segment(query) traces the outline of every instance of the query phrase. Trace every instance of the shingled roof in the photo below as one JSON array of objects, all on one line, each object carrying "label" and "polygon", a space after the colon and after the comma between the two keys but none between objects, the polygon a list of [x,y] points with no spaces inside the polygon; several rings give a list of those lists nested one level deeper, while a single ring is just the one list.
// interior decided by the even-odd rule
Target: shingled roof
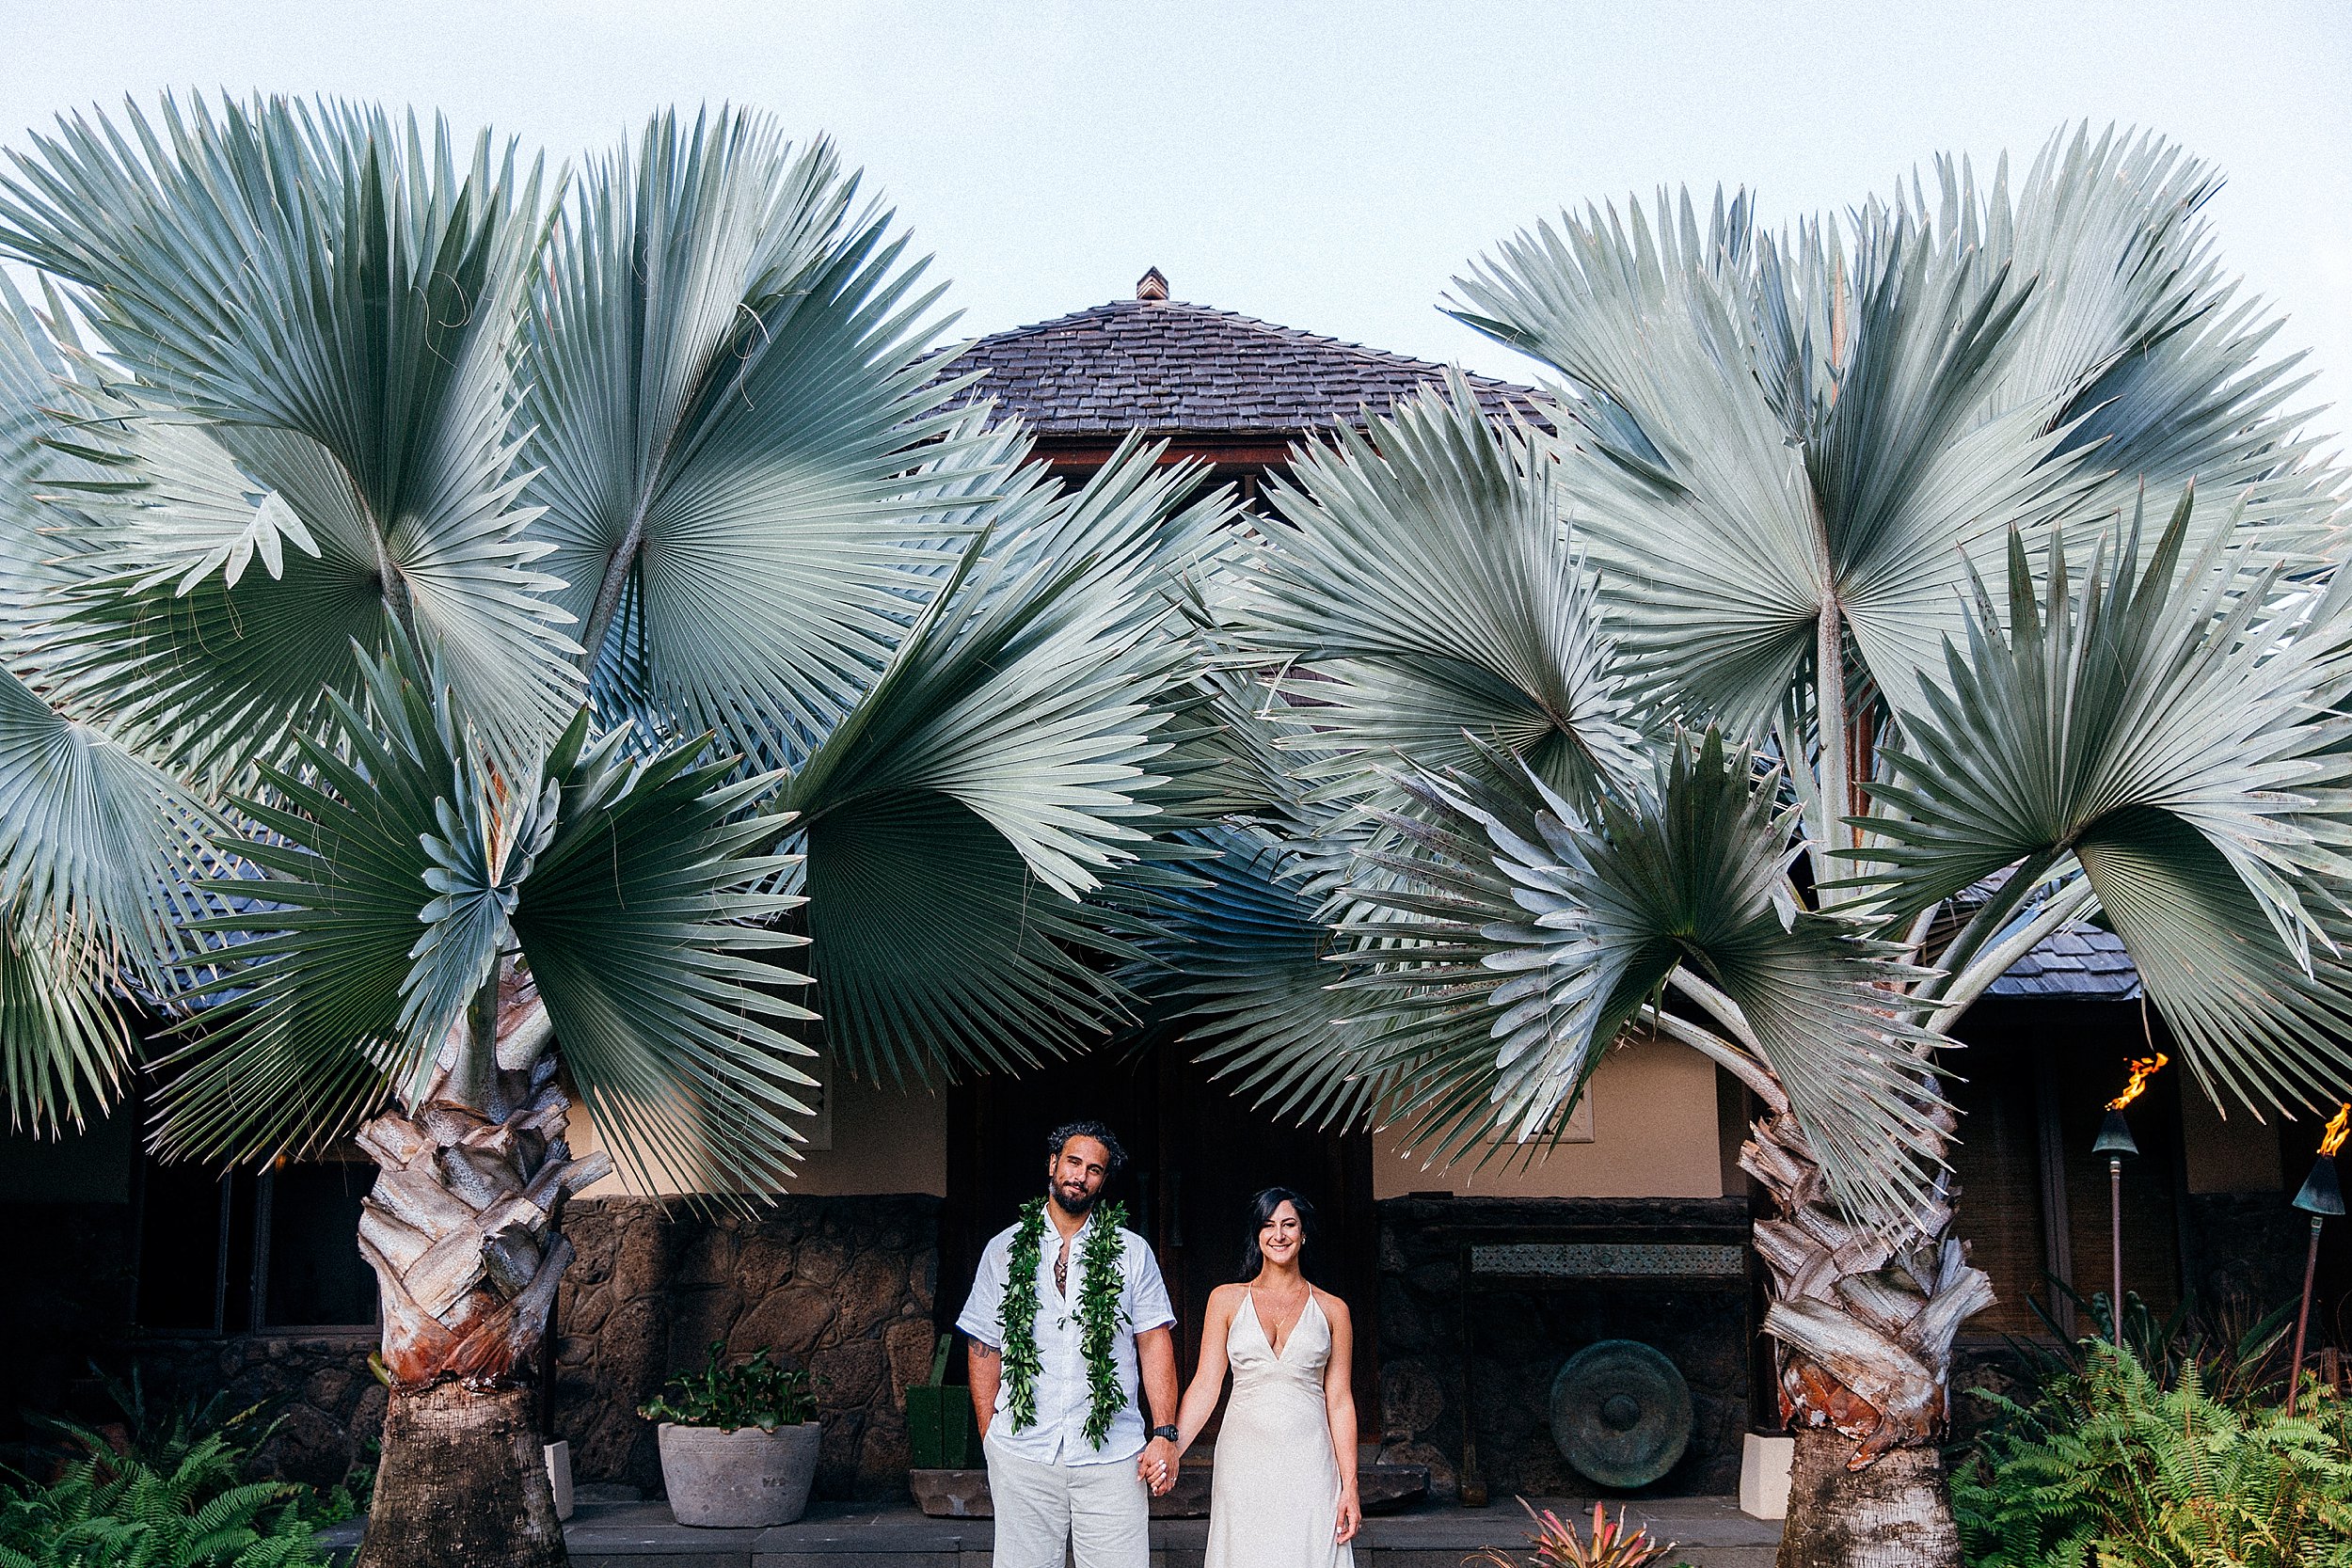
[{"label": "shingled roof", "polygon": [[[2141,979],[2121,938],[2112,931],[2085,921],[2052,933],[1992,982],[1985,994],[1993,997],[2130,1001],[2141,996]],[[1987,879],[1960,895],[1957,913],[1971,913],[1979,902],[2007,880],[2006,871]],[[2031,895],[2011,919],[2020,925],[2039,912],[2046,888]]]},{"label": "shingled roof", "polygon": [[[978,339],[953,363],[949,373],[985,372],[968,397],[990,400],[1046,436],[1122,436],[1126,433],[1291,436],[1363,422],[1363,409],[1385,413],[1395,402],[1445,378],[1448,367],[1163,296],[1167,284],[1154,268],[1138,287],[1139,295]],[[1531,388],[1474,374],[1466,378],[1491,410],[1533,411],[1537,394]]]},{"label": "shingled roof", "polygon": [[2141,995],[2140,978],[2120,937],[2103,928],[2088,925],[2052,934],[1990,985],[1986,994],[1998,997],[2054,997],[2082,1000],[2134,1000]]}]

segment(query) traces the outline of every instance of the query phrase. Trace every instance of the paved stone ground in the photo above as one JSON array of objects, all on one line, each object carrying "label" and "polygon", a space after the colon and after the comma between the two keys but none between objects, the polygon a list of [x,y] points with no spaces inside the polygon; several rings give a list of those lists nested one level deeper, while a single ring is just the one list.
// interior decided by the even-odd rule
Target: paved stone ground
[{"label": "paved stone ground", "polygon": [[[908,1503],[884,1506],[818,1502],[800,1523],[763,1529],[695,1529],[677,1526],[662,1503],[582,1503],[565,1528],[569,1555],[580,1568],[988,1568],[993,1531],[988,1520],[929,1519]],[[1369,1519],[1355,1545],[1356,1568],[1459,1568],[1464,1558],[1490,1547],[1519,1548],[1522,1515],[1504,1500],[1481,1511],[1440,1505]],[[1627,1505],[1629,1518],[1681,1544],[1668,1563],[1682,1562],[1692,1568],[1770,1568],[1780,1539],[1779,1524],[1747,1518],[1727,1497],[1639,1499]],[[1152,1568],[1201,1568],[1207,1520],[1153,1521]],[[1591,1499],[1538,1498],[1535,1506],[1589,1514]]]}]

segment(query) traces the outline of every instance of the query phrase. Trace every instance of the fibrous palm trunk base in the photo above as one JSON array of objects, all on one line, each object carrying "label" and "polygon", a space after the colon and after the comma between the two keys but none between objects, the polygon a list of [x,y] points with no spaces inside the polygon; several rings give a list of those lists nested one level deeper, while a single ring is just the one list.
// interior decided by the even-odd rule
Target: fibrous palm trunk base
[{"label": "fibrous palm trunk base", "polygon": [[1854,1442],[1833,1430],[1797,1432],[1786,1523],[1777,1561],[1781,1568],[1936,1568],[1961,1563],[1960,1542],[1951,1511],[1939,1450],[1933,1445],[1891,1449],[1860,1471],[1848,1468]]},{"label": "fibrous palm trunk base", "polygon": [[358,1245],[378,1276],[383,1319],[382,1358],[391,1387],[375,1494],[358,1568],[534,1568],[566,1561],[537,1426],[535,1374],[542,1370],[549,1308],[573,1248],[557,1228],[566,1196],[611,1169],[603,1152],[574,1161],[563,1135],[568,1105],[548,1059],[531,1069],[501,1072],[483,1109],[446,1097],[438,1084],[410,1114],[388,1113],[363,1126],[357,1140],[381,1168],[363,1207]]},{"label": "fibrous palm trunk base", "polygon": [[476,1391],[453,1382],[420,1389],[392,1389],[382,1437],[383,1455],[363,1545],[354,1568],[561,1568],[568,1561],[538,1432],[535,1392],[525,1387]]},{"label": "fibrous palm trunk base", "polygon": [[1944,1478],[1940,1446],[1948,1418],[1948,1381],[1954,1342],[1963,1323],[1994,1301],[1989,1277],[1967,1262],[1965,1245],[1948,1234],[1952,1214],[1947,1198],[1921,1218],[1915,1241],[1902,1246],[1852,1225],[1839,1213],[1800,1127],[1784,1112],[1758,1120],[1740,1163],[1773,1196],[1778,1212],[1756,1226],[1756,1247],[1772,1281],[1764,1331],[1780,1343],[1780,1410],[1797,1436],[1779,1568],[1960,1568],[1959,1542]]}]

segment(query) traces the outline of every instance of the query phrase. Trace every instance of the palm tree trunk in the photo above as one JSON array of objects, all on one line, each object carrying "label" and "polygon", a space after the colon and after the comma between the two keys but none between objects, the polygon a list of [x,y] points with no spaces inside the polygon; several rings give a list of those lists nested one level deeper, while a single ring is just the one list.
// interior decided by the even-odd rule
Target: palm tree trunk
[{"label": "palm tree trunk", "polygon": [[1951,1350],[1963,1323],[1994,1300],[1989,1277],[1967,1262],[1965,1245],[1952,1236],[1949,1200],[1923,1217],[1915,1243],[1901,1247],[1850,1224],[1837,1212],[1803,1132],[1790,1115],[1775,1112],[1757,1121],[1740,1163],[1772,1196],[1778,1213],[1756,1226],[1756,1246],[1770,1274],[1770,1303],[1763,1330],[1780,1343],[1780,1410],[1797,1433],[1788,1515],[1778,1559],[1779,1568],[1961,1568],[1960,1545],[1939,1446],[1947,1427]]},{"label": "palm tree trunk", "polygon": [[542,1455],[533,1384],[542,1371],[548,1310],[574,1249],[558,1229],[564,1200],[611,1168],[601,1151],[575,1162],[563,1136],[569,1101],[555,1082],[553,1058],[544,1056],[528,1071],[498,1071],[484,1109],[453,1099],[445,1073],[411,1113],[389,1112],[364,1125],[357,1139],[381,1167],[363,1207],[358,1243],[379,1279],[383,1323],[381,1357],[391,1383],[381,1465],[358,1568],[553,1568],[567,1561]]},{"label": "palm tree trunk", "polygon": [[558,1568],[568,1561],[544,1459],[534,1390],[525,1387],[470,1388],[455,1381],[421,1387],[393,1387],[383,1428],[381,1464],[358,1568],[418,1564],[498,1568]]}]

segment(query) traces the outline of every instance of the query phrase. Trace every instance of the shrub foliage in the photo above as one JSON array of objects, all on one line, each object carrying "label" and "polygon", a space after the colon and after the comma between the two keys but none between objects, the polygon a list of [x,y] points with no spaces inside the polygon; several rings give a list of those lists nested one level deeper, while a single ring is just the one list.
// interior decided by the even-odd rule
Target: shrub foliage
[{"label": "shrub foliage", "polygon": [[2167,1386],[2131,1350],[2091,1344],[2080,1369],[2052,1376],[2030,1404],[1983,1392],[2004,1418],[1954,1474],[1953,1503],[1972,1568],[2352,1568],[2352,1410],[2314,1381],[2301,1413],[2290,1418],[2276,1400],[2250,1397],[2235,1404],[2215,1396],[2197,1359],[2182,1360]]},{"label": "shrub foliage", "polygon": [[755,1425],[768,1432],[815,1419],[818,1409],[810,1372],[771,1364],[768,1348],[762,1348],[739,1366],[723,1366],[724,1341],[715,1339],[710,1343],[707,1367],[702,1371],[675,1375],[662,1392],[640,1407],[640,1415],[650,1419],[728,1430]]},{"label": "shrub foliage", "polygon": [[237,1481],[238,1451],[228,1433],[216,1432],[187,1446],[170,1467],[159,1467],[135,1455],[93,1456],[66,1464],[54,1482],[0,1490],[0,1568],[326,1568],[315,1530],[305,1518],[296,1489],[278,1482]]}]

